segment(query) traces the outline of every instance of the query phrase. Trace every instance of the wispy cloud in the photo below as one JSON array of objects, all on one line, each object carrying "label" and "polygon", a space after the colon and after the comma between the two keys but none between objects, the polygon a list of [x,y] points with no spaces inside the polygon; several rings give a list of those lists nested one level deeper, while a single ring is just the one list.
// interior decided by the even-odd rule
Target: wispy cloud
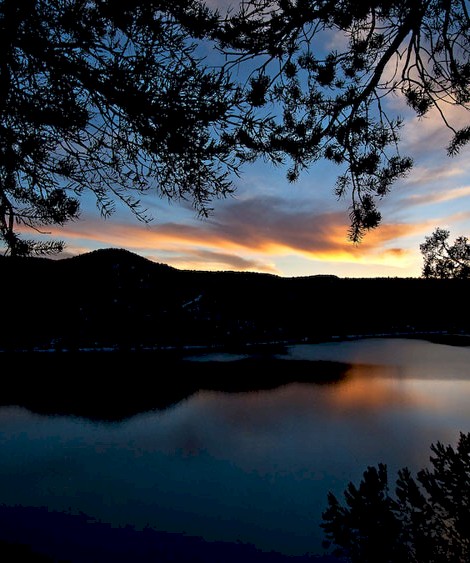
[{"label": "wispy cloud", "polygon": [[348,218],[345,213],[335,212],[322,213],[311,209],[293,210],[286,209],[285,202],[277,198],[262,199],[253,198],[249,200],[236,203],[214,222],[211,225],[211,230],[217,232],[222,239],[264,252],[281,253],[296,252],[314,259],[355,261],[382,251],[387,243],[409,235],[421,227],[420,225],[398,224],[384,224],[378,229],[370,232],[360,245],[353,245],[347,237],[348,226]]},{"label": "wispy cloud", "polygon": [[[223,270],[230,269],[241,271],[256,271],[275,274],[280,273],[273,264],[265,263],[260,260],[252,260],[233,254],[187,248],[183,254],[172,253],[168,254],[173,266],[177,266],[183,269]],[[147,258],[154,259],[154,256],[148,255]]]},{"label": "wispy cloud", "polygon": [[470,211],[462,210],[464,211],[459,211],[449,216],[442,217],[440,218],[441,226],[447,225],[451,225],[459,222],[468,223],[470,220]]},{"label": "wispy cloud", "polygon": [[406,198],[408,204],[415,205],[432,204],[450,201],[470,196],[470,186],[463,186],[446,190],[447,189],[441,189],[441,191],[422,194],[412,194]]},{"label": "wispy cloud", "polygon": [[[430,111],[423,117],[414,117],[408,120],[405,125],[402,137],[404,150],[414,155],[432,153],[439,151],[443,157],[448,158],[446,152],[447,146],[453,135],[452,130],[446,127],[441,115],[436,109]],[[445,116],[449,125],[457,129],[469,124],[468,111],[458,106],[442,104],[445,111]]]},{"label": "wispy cloud", "polygon": [[411,174],[407,178],[404,183],[411,185],[419,184],[425,186],[426,188],[431,184],[439,183],[442,190],[442,183],[446,181],[452,180],[466,173],[465,168],[461,162],[454,161],[446,156],[445,160],[434,166],[415,166],[413,169]]},{"label": "wispy cloud", "polygon": [[169,222],[147,226],[136,223],[132,224],[93,220],[72,223],[52,234],[66,239],[83,247],[87,239],[104,247],[123,247],[185,269],[225,269],[250,270],[277,273],[275,262],[276,257],[297,256],[316,261],[352,263],[400,265],[407,260],[408,252],[400,242],[404,238],[430,229],[428,224],[388,223],[369,233],[360,245],[353,245],[347,238],[347,216],[343,213],[322,213],[310,208],[297,209],[286,207],[284,200],[272,197],[254,198],[235,201],[223,207],[217,215],[208,220],[185,224]]}]

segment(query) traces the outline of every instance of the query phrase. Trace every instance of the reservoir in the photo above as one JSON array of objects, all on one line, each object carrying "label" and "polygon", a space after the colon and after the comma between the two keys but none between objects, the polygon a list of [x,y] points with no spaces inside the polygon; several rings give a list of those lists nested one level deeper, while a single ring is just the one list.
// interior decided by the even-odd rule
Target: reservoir
[{"label": "reservoir", "polygon": [[[348,341],[287,346],[282,360],[306,360],[312,362],[340,362],[347,366],[341,376],[330,381],[290,382],[271,389],[231,392],[202,389],[163,408],[149,409],[119,421],[93,420],[75,415],[37,414],[19,404],[0,407],[0,504],[45,507],[54,510],[87,514],[92,518],[118,526],[150,527],[215,540],[250,543],[261,549],[295,555],[322,552],[321,516],[330,490],[340,498],[349,481],[358,484],[367,465],[387,464],[392,489],[396,471],[407,465],[414,473],[429,463],[430,445],[438,441],[456,444],[460,432],[470,432],[470,348],[431,343],[422,339],[374,338]],[[199,362],[231,362],[239,356],[213,353],[191,358]],[[239,378],[250,378],[250,373],[241,373]]]}]

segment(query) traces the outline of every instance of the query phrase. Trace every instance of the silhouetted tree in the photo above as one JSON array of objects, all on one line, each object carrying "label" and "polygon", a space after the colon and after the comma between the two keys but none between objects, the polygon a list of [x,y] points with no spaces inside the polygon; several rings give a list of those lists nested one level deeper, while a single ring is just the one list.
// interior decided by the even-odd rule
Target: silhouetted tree
[{"label": "silhouetted tree", "polygon": [[88,190],[93,192],[104,217],[113,212],[117,200],[123,201],[144,221],[147,213],[139,204],[138,196],[155,186],[159,193],[170,198],[190,198],[199,212],[205,215],[210,198],[231,192],[228,176],[238,165],[233,138],[223,138],[223,130],[232,114],[239,113],[239,97],[223,69],[208,69],[195,54],[196,39],[204,36],[216,23],[216,17],[198,0],[132,0],[124,2],[108,0],[0,0],[0,235],[12,254],[21,255],[36,252],[61,251],[62,243],[40,243],[20,238],[16,224],[38,229],[47,224],[60,224],[79,215],[79,195]]},{"label": "silhouetted tree", "polygon": [[[365,231],[376,226],[381,218],[376,204],[389,190],[394,181],[408,172],[412,164],[411,158],[400,156],[397,146],[401,121],[387,110],[385,99],[396,94],[402,95],[419,117],[423,116],[432,108],[438,111],[453,135],[447,154],[454,155],[470,138],[469,123],[454,130],[447,109],[454,104],[470,110],[470,43],[468,2],[461,0],[253,0],[241,2],[240,11],[223,27],[222,46],[231,55],[229,63],[236,69],[242,62],[254,66],[248,85],[248,97],[253,105],[264,108],[280,107],[278,118],[271,122],[265,138],[249,135],[253,148],[273,152],[277,149],[279,158],[286,154],[293,161],[287,177],[295,181],[300,170],[323,158],[341,165],[345,170],[338,178],[335,193],[339,196],[351,195],[351,238],[358,241]],[[256,64],[261,55],[263,64]]]},{"label": "silhouetted tree", "polygon": [[440,442],[431,445],[430,467],[419,471],[415,480],[407,467],[399,471],[394,496],[389,493],[387,470],[385,465],[379,463],[378,468],[368,466],[359,487],[349,484],[345,492],[346,507],[342,505],[331,492],[328,496],[328,508],[324,511],[322,527],[326,536],[325,546],[335,546],[334,553],[349,558],[352,563],[462,563],[470,560],[470,434],[460,434],[456,450],[450,445],[445,446]]},{"label": "silhouetted tree", "polygon": [[448,239],[450,235],[450,231],[437,227],[431,236],[425,237],[425,242],[420,245],[420,249],[423,256],[424,262],[422,272],[423,277],[428,278],[456,278],[465,279],[470,278],[470,245],[467,237],[462,236],[457,238],[453,244],[449,244]]},{"label": "silhouetted tree", "polygon": [[[351,238],[358,241],[365,231],[378,225],[381,217],[376,205],[395,180],[408,172],[413,162],[397,152],[401,121],[388,113],[383,99],[399,92],[420,117],[433,107],[442,115],[444,124],[454,131],[448,154],[455,154],[470,139],[470,126],[454,130],[445,112],[450,105],[470,109],[469,17],[466,0],[242,0],[239,9],[223,18],[198,0],[0,0],[0,235],[12,255],[61,250],[61,243],[39,243],[20,238],[21,224],[34,229],[79,217],[79,196],[88,190],[95,194],[101,212],[107,217],[121,200],[145,221],[147,216],[137,196],[151,189],[170,199],[187,198],[203,216],[210,212],[210,200],[233,191],[232,181],[244,163],[260,158],[276,163],[289,162],[287,176],[293,182],[301,171],[323,157],[343,167],[336,186],[337,196],[350,195]],[[201,53],[211,53],[207,62]]]}]

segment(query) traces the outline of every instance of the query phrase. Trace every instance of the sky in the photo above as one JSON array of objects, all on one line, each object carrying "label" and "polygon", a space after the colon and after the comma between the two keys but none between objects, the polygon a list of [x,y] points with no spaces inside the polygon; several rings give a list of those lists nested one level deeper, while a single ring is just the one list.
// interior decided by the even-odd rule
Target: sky
[{"label": "sky", "polygon": [[[449,229],[452,241],[459,236],[470,236],[470,170],[469,147],[463,149],[457,157],[447,157],[446,148],[450,135],[435,112],[419,119],[407,109],[403,100],[396,98],[391,101],[393,111],[405,118],[400,148],[401,154],[413,157],[414,166],[408,177],[395,183],[390,193],[380,203],[379,208],[383,217],[381,225],[367,234],[361,243],[353,244],[348,238],[350,199],[338,200],[334,193],[335,180],[342,169],[327,162],[316,163],[292,185],[285,178],[286,169],[259,162],[244,166],[241,177],[234,180],[235,192],[231,197],[212,201],[213,213],[207,220],[199,218],[189,203],[163,200],[157,195],[142,200],[154,219],[148,224],[140,223],[130,211],[122,207],[108,219],[102,219],[93,200],[82,199],[81,219],[50,230],[50,234],[66,242],[65,257],[101,248],[123,248],[155,261],[181,269],[204,270],[232,270],[270,273],[285,277],[331,274],[343,277],[417,277],[421,276],[422,260],[419,245],[437,227]],[[462,127],[463,112],[454,109],[450,114],[456,127]],[[227,8],[226,0],[206,0],[212,7]]]}]

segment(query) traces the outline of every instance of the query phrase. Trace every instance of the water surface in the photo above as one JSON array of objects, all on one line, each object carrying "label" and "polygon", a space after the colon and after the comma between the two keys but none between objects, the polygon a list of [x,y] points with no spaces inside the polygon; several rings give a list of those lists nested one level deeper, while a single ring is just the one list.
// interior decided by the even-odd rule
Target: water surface
[{"label": "water surface", "polygon": [[38,415],[18,406],[0,407],[0,504],[48,507],[52,509],[85,513],[97,519],[117,525],[153,526],[157,529],[201,536],[205,539],[250,542],[263,549],[295,554],[321,551],[321,532],[319,525],[329,489],[340,496],[349,480],[357,482],[368,465],[386,462],[393,480],[394,471],[406,465],[414,471],[427,464],[432,441],[456,442],[459,431],[470,432],[470,348],[446,346],[419,340],[372,339],[347,342],[291,346],[283,358],[346,362],[351,365],[342,379],[331,384],[293,383],[274,389],[254,392],[228,393],[204,390],[164,410],[149,411],[120,422],[104,423],[77,417]]}]

